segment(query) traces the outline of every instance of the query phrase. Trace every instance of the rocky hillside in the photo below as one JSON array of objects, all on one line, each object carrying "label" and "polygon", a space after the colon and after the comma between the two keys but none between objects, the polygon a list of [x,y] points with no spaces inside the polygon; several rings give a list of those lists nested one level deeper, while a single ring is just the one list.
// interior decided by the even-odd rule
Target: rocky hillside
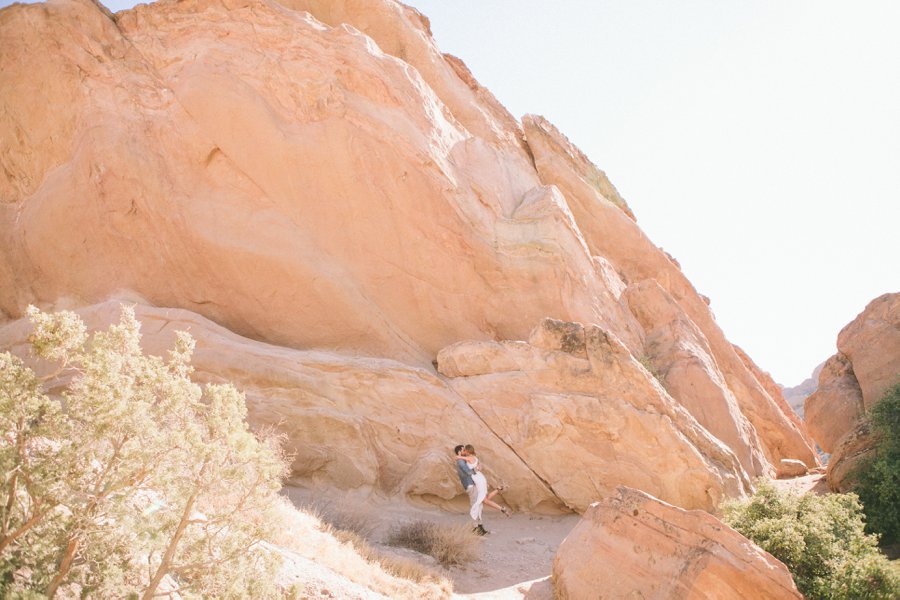
[{"label": "rocky hillside", "polygon": [[602,171],[542,117],[512,117],[457,58],[439,52],[424,15],[393,0],[164,0],[113,15],[89,0],[56,0],[0,10],[0,278],[1,347],[17,346],[24,307],[75,308],[95,327],[115,319],[117,300],[136,301],[148,346],[162,349],[177,329],[189,328],[198,340],[197,365],[202,378],[233,380],[247,392],[252,423],[281,427],[294,454],[292,483],[314,489],[336,489],[444,504],[461,495],[447,455],[454,442],[471,441],[490,457],[491,473],[512,485],[506,498],[517,508],[540,511],[580,510],[623,483],[685,508],[714,508],[724,497],[738,495],[785,457],[816,465],[812,442],[770,378],[728,340],[676,262],[644,236],[628,206]]}]

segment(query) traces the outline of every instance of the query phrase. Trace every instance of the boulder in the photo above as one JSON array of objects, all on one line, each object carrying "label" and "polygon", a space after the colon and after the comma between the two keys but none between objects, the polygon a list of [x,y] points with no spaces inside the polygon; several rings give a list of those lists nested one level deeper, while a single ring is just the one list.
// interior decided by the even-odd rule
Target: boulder
[{"label": "boulder", "polygon": [[806,475],[809,471],[808,467],[802,461],[791,459],[782,459],[779,464],[776,475],[779,479],[798,477]]},{"label": "boulder", "polygon": [[877,440],[874,435],[868,422],[863,419],[856,422],[853,428],[840,438],[833,451],[827,465],[826,478],[829,488],[834,492],[844,493],[852,490],[856,483],[856,471],[866,459],[870,458]]},{"label": "boulder", "polygon": [[785,565],[737,532],[706,512],[685,510],[659,500],[641,491],[620,486],[614,495],[590,506],[579,523],[561,544],[553,565],[553,579],[557,597],[563,600],[633,598],[742,600],[746,598],[802,599]]},{"label": "boulder", "polygon": [[842,354],[838,353],[827,360],[820,373],[817,389],[804,400],[805,422],[810,433],[824,451],[829,453],[833,452],[841,438],[850,431],[864,412],[863,396],[849,359]]},{"label": "boulder", "polygon": [[871,301],[862,312],[838,334],[837,345],[839,352],[844,355],[852,365],[854,375],[859,384],[865,409],[869,409],[882,398],[886,390],[900,380],[900,292],[883,295]]}]

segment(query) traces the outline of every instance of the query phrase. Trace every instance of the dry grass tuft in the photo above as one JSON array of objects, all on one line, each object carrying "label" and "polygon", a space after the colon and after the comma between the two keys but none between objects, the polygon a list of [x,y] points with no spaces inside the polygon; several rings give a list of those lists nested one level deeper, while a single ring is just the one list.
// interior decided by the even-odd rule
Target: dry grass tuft
[{"label": "dry grass tuft", "polygon": [[393,576],[419,583],[441,585],[446,579],[442,574],[412,559],[383,554],[374,549],[368,542],[352,532],[344,531],[334,532],[336,539],[352,546],[367,562],[379,564],[385,571]]},{"label": "dry grass tuft", "polygon": [[445,567],[456,565],[462,565],[477,559],[479,547],[479,538],[474,535],[466,525],[450,526],[422,520],[395,527],[389,534],[387,544],[404,547],[432,556]]}]

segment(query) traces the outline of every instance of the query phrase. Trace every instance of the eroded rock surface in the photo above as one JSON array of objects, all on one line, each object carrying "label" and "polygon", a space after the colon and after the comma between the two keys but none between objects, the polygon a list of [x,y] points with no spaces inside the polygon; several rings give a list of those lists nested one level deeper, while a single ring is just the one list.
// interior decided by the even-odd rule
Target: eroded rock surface
[{"label": "eroded rock surface", "polygon": [[714,517],[702,511],[687,511],[666,503],[638,490],[619,488],[614,495],[590,506],[581,521],[563,542],[554,561],[553,578],[557,598],[573,600],[587,598],[727,599],[765,598],[769,599],[802,598],[784,564]]},{"label": "eroded rock surface", "polygon": [[597,325],[584,326],[545,319],[530,336],[531,343],[520,341],[492,342],[459,342],[440,351],[437,360],[439,373],[451,378],[448,384],[474,409],[480,418],[574,509],[581,511],[622,484],[640,488],[681,506],[711,510],[723,498],[742,494],[750,489],[750,479],[733,452],[698,423],[629,352],[615,336]]}]

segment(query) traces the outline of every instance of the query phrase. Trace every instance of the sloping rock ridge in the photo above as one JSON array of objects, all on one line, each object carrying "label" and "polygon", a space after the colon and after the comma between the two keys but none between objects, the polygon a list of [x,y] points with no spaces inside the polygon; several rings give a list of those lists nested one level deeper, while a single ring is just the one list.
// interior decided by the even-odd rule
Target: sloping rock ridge
[{"label": "sloping rock ridge", "polygon": [[476,80],[461,61],[438,51],[425,16],[393,0],[162,0],[113,15],[90,0],[55,0],[42,4],[9,6],[0,17],[0,315],[0,348],[19,347],[25,306],[80,309],[95,327],[111,321],[119,298],[138,302],[149,346],[158,349],[175,328],[187,327],[201,340],[198,372],[210,380],[233,380],[247,392],[251,422],[282,428],[295,455],[294,484],[409,497],[437,503],[461,500],[448,455],[453,444],[466,440],[483,448],[494,475],[510,484],[510,503],[531,510],[581,510],[623,482],[690,508],[712,508],[724,497],[746,493],[754,476],[772,473],[783,458],[817,464],[813,444],[765,374],[727,340],[708,307],[671,258],[646,237],[610,179],[546,120],[532,115],[518,121]]}]

